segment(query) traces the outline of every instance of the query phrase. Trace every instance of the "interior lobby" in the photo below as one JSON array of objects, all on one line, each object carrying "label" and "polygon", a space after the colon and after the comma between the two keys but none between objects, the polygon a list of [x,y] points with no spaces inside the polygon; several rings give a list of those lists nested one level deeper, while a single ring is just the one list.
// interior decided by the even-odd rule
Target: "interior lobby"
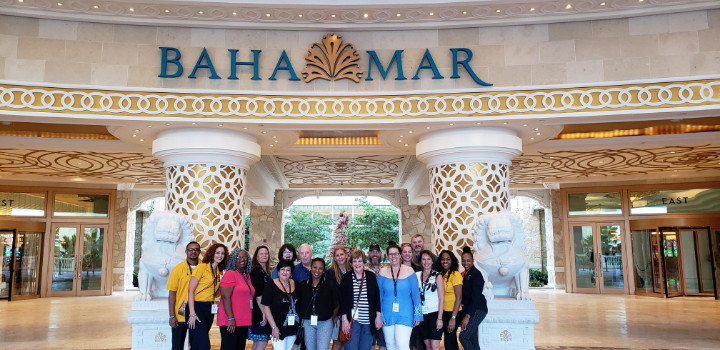
[{"label": "interior lobby", "polygon": [[[1,325],[0,348],[130,348],[130,327],[127,323],[141,218],[137,213],[150,198],[165,197],[166,209],[188,216],[203,249],[216,242],[252,249],[264,243],[276,249],[283,243],[283,212],[301,198],[328,196],[376,196],[386,199],[400,212],[400,243],[420,233],[433,251],[473,246],[473,228],[477,215],[510,209],[513,198],[532,198],[544,215],[535,224],[544,233],[532,237],[543,250],[540,263],[549,276],[549,289],[533,290],[542,321],[535,327],[536,347],[691,349],[719,348],[720,251],[720,3],[716,0],[493,0],[481,1],[425,0],[270,1],[250,0],[188,1],[4,0],[0,2],[0,247],[3,251],[0,302]],[[119,332],[96,339],[101,330],[67,334],[65,327],[85,323],[89,330],[106,324]],[[37,325],[48,331],[42,336],[25,333]],[[94,311],[106,307],[111,311],[94,320]]]}]

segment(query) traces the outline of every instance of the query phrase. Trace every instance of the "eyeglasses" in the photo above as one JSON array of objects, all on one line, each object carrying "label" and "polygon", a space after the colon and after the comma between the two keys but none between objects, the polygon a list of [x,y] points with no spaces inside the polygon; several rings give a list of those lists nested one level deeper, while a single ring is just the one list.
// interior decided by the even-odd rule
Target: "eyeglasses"
[{"label": "eyeglasses", "polygon": [[187,248],[186,250],[190,252],[198,252],[202,249],[198,248]]},{"label": "eyeglasses", "polygon": [[287,254],[292,254],[292,251],[288,250],[284,250],[284,252],[282,253]]}]

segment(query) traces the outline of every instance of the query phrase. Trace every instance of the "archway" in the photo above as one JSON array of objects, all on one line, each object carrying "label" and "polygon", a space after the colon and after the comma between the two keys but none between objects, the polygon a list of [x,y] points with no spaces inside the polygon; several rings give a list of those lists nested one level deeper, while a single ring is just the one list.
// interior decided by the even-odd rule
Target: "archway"
[{"label": "archway", "polygon": [[522,218],[525,232],[525,242],[531,270],[538,270],[547,275],[547,286],[554,287],[555,283],[554,272],[554,255],[552,213],[552,208],[543,204],[540,200],[528,195],[518,195],[511,196],[511,211],[517,213]]}]

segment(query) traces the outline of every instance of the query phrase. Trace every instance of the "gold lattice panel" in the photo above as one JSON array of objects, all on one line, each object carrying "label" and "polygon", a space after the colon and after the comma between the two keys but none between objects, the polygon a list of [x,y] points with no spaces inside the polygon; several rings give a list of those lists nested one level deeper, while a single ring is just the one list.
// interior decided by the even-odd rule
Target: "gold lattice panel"
[{"label": "gold lattice panel", "polygon": [[434,246],[437,252],[443,249],[448,249],[460,254],[463,246],[473,246],[473,234],[472,230],[475,220],[479,214],[509,209],[509,165],[500,163],[453,163],[431,168],[430,173]]},{"label": "gold lattice panel", "polygon": [[167,179],[167,204],[168,210],[187,215],[194,224],[195,232],[195,240],[199,242],[204,249],[215,243],[223,243],[230,248],[239,247],[244,240],[245,214],[243,205],[246,193],[246,170],[236,166],[197,164],[170,166],[166,171]]}]

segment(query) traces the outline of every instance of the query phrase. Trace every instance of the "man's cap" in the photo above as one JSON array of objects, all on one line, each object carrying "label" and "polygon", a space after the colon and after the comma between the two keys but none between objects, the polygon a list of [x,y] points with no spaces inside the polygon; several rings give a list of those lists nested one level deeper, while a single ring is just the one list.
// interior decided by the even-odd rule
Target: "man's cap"
[{"label": "man's cap", "polygon": [[381,249],[379,245],[375,243],[374,243],[369,246],[369,251],[376,250],[381,251]]}]

